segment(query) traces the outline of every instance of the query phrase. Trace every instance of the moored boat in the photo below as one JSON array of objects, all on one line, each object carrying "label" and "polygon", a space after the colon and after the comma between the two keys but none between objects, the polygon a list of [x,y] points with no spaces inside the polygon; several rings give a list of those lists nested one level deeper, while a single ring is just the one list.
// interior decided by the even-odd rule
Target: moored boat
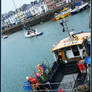
[{"label": "moored boat", "polygon": [[[79,60],[84,58],[86,56],[83,54],[85,51],[86,55],[89,55],[90,51],[89,49],[90,47],[89,48],[90,44],[89,40],[91,35],[89,34],[91,33],[87,33],[83,32],[84,33],[76,33],[78,34],[71,33],[70,37],[65,38],[65,39],[60,41],[53,49],[52,51],[55,55],[57,57],[55,57],[57,61],[58,57],[59,54],[59,58],[61,54],[61,57],[64,62],[62,63],[68,63],[74,61],[79,61]],[[86,43],[88,44],[85,44]]]},{"label": "moored boat", "polygon": [[2,38],[4,39],[8,38],[8,35],[3,35]]},{"label": "moored boat", "polygon": [[33,37],[38,36],[43,34],[43,32],[37,32],[37,30],[31,29],[30,30],[26,30],[25,35],[25,37],[30,38],[28,37]]},{"label": "moored boat", "polygon": [[72,15],[79,12],[84,9],[88,6],[88,3],[87,2],[80,5],[76,6],[75,7],[75,8],[71,10],[71,13]]},{"label": "moored boat", "polygon": [[70,15],[71,13],[71,9],[67,8],[66,8],[62,10],[59,14],[55,16],[56,20],[59,20],[64,18]]}]

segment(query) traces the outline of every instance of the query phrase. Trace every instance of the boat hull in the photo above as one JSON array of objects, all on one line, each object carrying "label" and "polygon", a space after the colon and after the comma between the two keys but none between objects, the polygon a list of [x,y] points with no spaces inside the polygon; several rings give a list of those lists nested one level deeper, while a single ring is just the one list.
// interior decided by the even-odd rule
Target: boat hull
[{"label": "boat hull", "polygon": [[5,35],[1,37],[4,39],[9,38],[7,37],[9,36]]},{"label": "boat hull", "polygon": [[32,37],[39,36],[43,34],[43,32],[39,32],[41,33],[37,33],[33,35],[30,34],[30,35],[25,34],[25,37],[28,38]]},{"label": "boat hull", "polygon": [[56,20],[59,20],[64,18],[70,15],[71,15],[71,10],[68,11],[68,12],[64,14],[59,17],[56,17]]},{"label": "boat hull", "polygon": [[61,16],[62,19],[70,15],[71,14],[70,10],[69,12]]},{"label": "boat hull", "polygon": [[71,11],[71,15],[75,14],[83,10],[87,7],[88,7],[88,3],[86,3],[76,8]]}]

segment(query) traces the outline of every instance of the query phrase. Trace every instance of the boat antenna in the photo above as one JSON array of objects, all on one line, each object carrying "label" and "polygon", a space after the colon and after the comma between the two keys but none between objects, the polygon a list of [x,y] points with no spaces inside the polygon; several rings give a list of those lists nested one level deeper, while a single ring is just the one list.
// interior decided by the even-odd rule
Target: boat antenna
[{"label": "boat antenna", "polygon": [[[17,8],[14,0],[12,0],[13,4],[15,8],[15,12]],[[17,13],[17,16],[20,22],[21,22],[20,15],[19,17]]]}]

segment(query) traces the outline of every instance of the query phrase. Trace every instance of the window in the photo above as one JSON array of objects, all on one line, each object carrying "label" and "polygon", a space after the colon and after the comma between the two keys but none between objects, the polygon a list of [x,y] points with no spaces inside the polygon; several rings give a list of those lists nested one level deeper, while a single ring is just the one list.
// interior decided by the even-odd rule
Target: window
[{"label": "window", "polygon": [[73,46],[71,47],[73,52],[74,56],[79,56],[79,54],[80,56],[79,51],[77,46]]},{"label": "window", "polygon": [[82,49],[84,47],[81,45],[79,45],[79,48]]},{"label": "window", "polygon": [[72,50],[70,49],[72,48],[68,47],[64,49],[67,51],[68,50]]}]

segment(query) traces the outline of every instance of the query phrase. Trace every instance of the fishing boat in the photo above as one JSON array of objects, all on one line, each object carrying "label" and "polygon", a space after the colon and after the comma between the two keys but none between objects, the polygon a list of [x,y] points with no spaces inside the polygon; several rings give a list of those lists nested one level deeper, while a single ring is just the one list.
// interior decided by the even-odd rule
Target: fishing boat
[{"label": "fishing boat", "polygon": [[[60,41],[54,48],[52,51],[55,55],[56,57],[56,61],[58,59],[58,55],[61,55],[62,59],[64,62],[62,63],[68,63],[73,61],[77,61],[75,60],[79,61],[79,60],[84,58],[85,57],[83,53],[84,53],[84,50],[87,55],[89,52],[87,45],[89,42],[88,42],[90,37],[90,33],[86,33],[82,32],[84,33],[76,33],[78,34],[74,33],[76,34],[72,33],[71,32],[72,36],[71,34],[70,37],[65,38],[65,39]],[[87,41],[87,44],[85,44],[86,42],[84,41]]]},{"label": "fishing boat", "polygon": [[55,15],[56,20],[59,20],[64,18],[70,15],[71,13],[71,9],[67,8],[63,9],[56,17]]},{"label": "fishing boat", "polygon": [[[87,73],[86,68],[84,63],[86,58],[89,56],[90,56],[90,44],[91,34],[88,32],[80,32],[76,33],[72,32],[68,32],[69,34],[69,36],[62,40],[56,45],[54,47],[51,51],[53,53],[55,60],[52,66],[53,67],[49,67],[50,64],[43,64],[45,63],[40,64],[37,66],[40,72],[39,74],[33,73],[37,76],[35,80],[34,77],[32,81],[32,77],[30,78],[28,78],[29,84],[31,80],[30,88],[35,92],[43,92],[41,91],[48,92],[75,92],[77,88],[81,85],[83,85],[85,80],[86,80]],[[40,81],[33,85],[33,80]],[[27,86],[27,90],[29,88],[28,85],[29,85],[26,81],[26,84],[25,89]],[[67,29],[65,29],[65,31],[70,31]],[[80,92],[79,90],[78,88],[78,92]],[[65,28],[64,25],[63,28]],[[48,71],[48,72],[46,71],[47,69]],[[62,24],[61,22],[60,24]]]},{"label": "fishing boat", "polygon": [[26,37],[28,38],[31,37],[39,36],[43,34],[43,32],[37,32],[37,30],[31,29],[26,29],[25,36]]},{"label": "fishing boat", "polygon": [[71,10],[71,13],[72,15],[79,12],[84,9],[88,6],[88,3],[87,2],[80,5],[76,6],[75,7],[75,8]]}]

